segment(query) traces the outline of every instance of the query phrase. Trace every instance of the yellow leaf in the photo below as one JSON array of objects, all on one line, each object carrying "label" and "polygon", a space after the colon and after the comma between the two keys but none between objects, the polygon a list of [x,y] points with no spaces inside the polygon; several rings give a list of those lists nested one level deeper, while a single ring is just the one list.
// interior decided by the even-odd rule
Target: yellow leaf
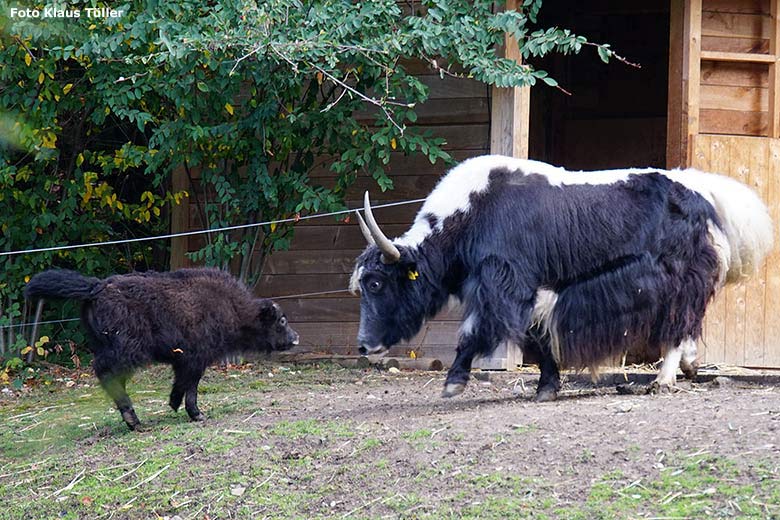
[{"label": "yellow leaf", "polygon": [[38,347],[36,351],[39,357],[40,356],[44,356],[44,354],[45,350],[41,347]]},{"label": "yellow leaf", "polygon": [[272,232],[274,232],[277,226],[276,222],[270,224],[271,233]]},{"label": "yellow leaf", "polygon": [[234,110],[231,104],[230,103],[226,103],[225,106],[225,110],[231,115],[235,114],[234,113]]},{"label": "yellow leaf", "polygon": [[24,280],[26,284],[27,283],[30,281],[30,276],[28,275],[29,276],[25,276]]},{"label": "yellow leaf", "polygon": [[21,350],[21,355],[25,355],[33,350],[33,347],[29,346],[27,346]]},{"label": "yellow leaf", "polygon": [[63,94],[68,94],[74,85],[71,82],[63,87]]},{"label": "yellow leaf", "polygon": [[391,147],[394,151],[397,147],[397,142],[395,138],[392,138],[390,142]]},{"label": "yellow leaf", "polygon": [[82,153],[79,153],[77,157],[76,162],[77,167],[80,167],[84,160],[84,157]]},{"label": "yellow leaf", "polygon": [[161,212],[159,207],[154,207],[153,210],[152,210],[155,216],[159,217]]},{"label": "yellow leaf", "polygon": [[409,355],[411,359],[416,359],[417,357],[417,356],[416,352],[412,350]]},{"label": "yellow leaf", "polygon": [[45,78],[45,76],[43,72],[41,72],[38,77],[38,83],[41,84],[42,84]]},{"label": "yellow leaf", "polygon": [[27,66],[30,66],[32,59],[29,53],[25,53],[24,58],[24,60]]}]

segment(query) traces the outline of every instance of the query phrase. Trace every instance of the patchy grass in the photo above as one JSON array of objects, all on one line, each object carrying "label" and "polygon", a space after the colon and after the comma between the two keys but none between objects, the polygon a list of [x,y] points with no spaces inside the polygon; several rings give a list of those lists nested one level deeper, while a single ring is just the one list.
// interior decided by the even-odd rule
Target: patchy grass
[{"label": "patchy grass", "polygon": [[[658,436],[672,441],[647,441],[657,433],[630,429],[630,424],[655,419],[659,410],[677,406],[686,411],[668,414],[695,423],[690,414],[702,409],[702,418],[715,416],[706,401],[644,399],[632,409],[646,412],[616,429],[614,412],[604,403],[614,397],[573,400],[542,406],[503,397],[496,388],[478,386],[475,398],[442,401],[436,388],[420,391],[430,375],[389,374],[332,367],[292,368],[258,365],[240,369],[210,370],[203,382],[201,404],[209,420],[192,424],[183,411],[176,413],[166,407],[171,376],[163,367],[141,372],[129,389],[146,430],[131,433],[93,378],[78,379],[76,385],[35,389],[19,398],[0,402],[0,518],[216,518],[275,518],[534,519],[613,520],[651,518],[777,518],[780,511],[780,458],[765,437],[736,437],[731,447],[715,453],[743,415],[746,435],[769,433],[776,412],[764,413],[760,399],[775,407],[777,395],[738,395],[712,402],[731,418],[724,435],[716,421],[675,445],[678,435]],[[691,451],[690,446],[709,446],[710,450]],[[681,431],[680,425],[669,424],[671,433]],[[752,452],[738,448],[743,445],[759,447]]]}]

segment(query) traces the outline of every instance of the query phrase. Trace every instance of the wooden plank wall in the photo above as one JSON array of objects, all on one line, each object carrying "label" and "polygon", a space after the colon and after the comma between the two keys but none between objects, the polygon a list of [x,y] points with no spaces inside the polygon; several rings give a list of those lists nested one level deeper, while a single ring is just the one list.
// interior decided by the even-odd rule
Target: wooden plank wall
[{"label": "wooden plank wall", "polygon": [[[709,134],[766,136],[768,129],[768,64],[713,61],[704,59],[701,64],[699,132]],[[770,16],[770,0],[703,0],[701,23],[701,53],[714,51],[734,53],[767,54],[773,25]]]},{"label": "wooden plank wall", "polygon": [[777,224],[780,220],[780,140],[753,137],[710,135],[695,135],[693,139],[692,166],[703,170],[726,174],[754,188],[769,207],[775,227],[775,249],[757,275],[743,283],[728,286],[709,306],[699,353],[700,360],[707,363],[722,363],[753,367],[771,367],[780,368],[780,322],[777,318],[780,314],[780,228]]},{"label": "wooden plank wall", "polygon": [[[355,259],[367,245],[353,217],[348,223],[338,222],[334,217],[301,221],[296,227],[290,250],[275,253],[268,261],[257,291],[260,296],[277,298],[297,294],[346,289]],[[473,80],[448,77],[442,79],[423,63],[409,64],[409,70],[430,88],[430,99],[417,110],[418,118],[414,130],[429,130],[436,136],[446,139],[445,149],[458,161],[488,152],[490,136],[490,105],[488,87]],[[346,354],[357,354],[356,341],[359,317],[359,299],[346,293],[335,295],[279,299],[295,329],[300,333],[303,345],[315,350]],[[369,190],[375,204],[423,198],[430,192],[447,168],[440,160],[435,166],[422,156],[407,157],[395,152],[388,168],[394,183],[395,190],[382,193],[372,178],[362,175],[348,194],[348,207],[361,207],[364,190]],[[437,319],[428,323],[420,334],[409,343],[395,347],[391,354],[405,356],[412,348],[420,355],[436,356],[448,365],[454,359],[456,335],[460,319],[459,310],[445,310]],[[420,203],[374,210],[384,231],[391,237],[399,236],[409,228],[419,207]],[[201,235],[178,240],[176,249],[179,260],[173,265],[189,265],[188,260],[180,260],[184,250],[194,251],[204,243]],[[332,175],[324,165],[313,172],[312,177],[322,185],[332,184]],[[191,203],[188,221],[189,230],[202,228],[195,207]],[[373,116],[368,112],[356,115],[369,121]]]}]

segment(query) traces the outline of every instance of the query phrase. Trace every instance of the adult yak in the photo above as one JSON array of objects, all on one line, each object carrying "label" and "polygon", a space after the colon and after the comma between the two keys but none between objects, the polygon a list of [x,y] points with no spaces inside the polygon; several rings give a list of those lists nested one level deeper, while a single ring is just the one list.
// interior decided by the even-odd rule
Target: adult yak
[{"label": "adult yak", "polygon": [[446,174],[427,198],[409,231],[392,242],[383,234],[373,216],[367,193],[364,208],[367,224],[360,218],[361,228],[370,245],[357,261],[350,287],[361,292],[361,315],[358,341],[361,353],[380,353],[402,340],[408,340],[454,295],[465,307],[455,360],[447,375],[443,396],[450,397],[464,391],[474,357],[490,355],[501,341],[511,341],[539,357],[541,374],[536,400],[554,400],[560,387],[559,368],[595,368],[622,355],[632,345],[643,344],[664,354],[664,361],[651,389],[673,387],[678,364],[689,378],[696,374],[696,346],[707,304],[719,288],[754,271],[772,246],[772,226],[765,206],[751,189],[727,177],[691,170],[628,169],[593,172],[572,172],[540,162],[500,156],[482,156],[465,161]]}]

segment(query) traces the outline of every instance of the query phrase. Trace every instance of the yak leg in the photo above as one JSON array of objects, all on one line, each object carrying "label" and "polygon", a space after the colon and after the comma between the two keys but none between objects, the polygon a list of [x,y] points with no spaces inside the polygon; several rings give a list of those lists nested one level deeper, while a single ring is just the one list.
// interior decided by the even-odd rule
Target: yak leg
[{"label": "yak leg", "polygon": [[683,342],[679,345],[669,348],[664,357],[659,373],[654,381],[648,388],[648,393],[657,393],[670,390],[676,385],[676,372],[683,356]]},{"label": "yak leg", "polygon": [[99,372],[97,375],[102,387],[115,403],[124,421],[131,430],[134,430],[141,424],[134,410],[132,402],[126,391],[126,383],[129,377],[124,374],[114,374],[107,372]]},{"label": "yak leg", "polygon": [[536,402],[546,402],[556,400],[558,392],[561,386],[559,368],[552,355],[547,352],[543,352],[540,362],[540,377],[537,389],[537,393],[535,399]]},{"label": "yak leg", "polygon": [[472,344],[476,339],[470,337],[471,341],[461,341],[458,346],[456,357],[447,375],[444,389],[442,393],[442,397],[453,397],[460,394],[464,391],[470,375],[471,366],[477,350]]},{"label": "yak leg", "polygon": [[692,381],[695,381],[698,368],[696,340],[689,338],[681,343],[682,353],[680,364],[681,369],[686,378]]},{"label": "yak leg", "polygon": [[553,356],[548,338],[541,338],[532,330],[525,346],[539,361],[540,374],[535,402],[547,402],[557,399],[557,394],[561,387],[559,367]]}]

